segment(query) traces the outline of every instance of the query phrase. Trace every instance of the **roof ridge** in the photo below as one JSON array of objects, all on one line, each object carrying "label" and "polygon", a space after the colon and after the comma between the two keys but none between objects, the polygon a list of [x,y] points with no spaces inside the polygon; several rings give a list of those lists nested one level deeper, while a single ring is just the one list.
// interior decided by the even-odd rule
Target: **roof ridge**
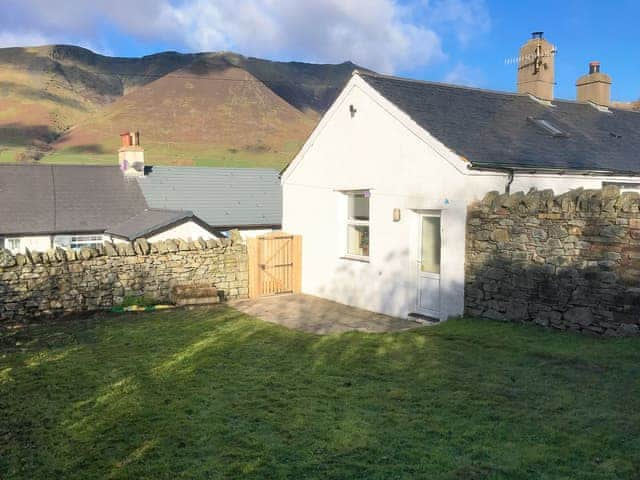
[{"label": "roof ridge", "polygon": [[490,89],[468,86],[436,81],[419,79],[415,79],[384,74],[376,73],[362,72],[358,70],[354,70],[354,75],[365,76],[376,78],[422,84],[428,85],[441,86],[459,89],[475,91],[494,94],[526,98],[528,94]]},{"label": "roof ridge", "polygon": [[[524,98],[530,98],[531,94],[506,91],[448,83],[429,80],[417,79],[402,77],[374,72],[370,72],[354,70],[354,75],[367,76],[377,78],[429,85],[440,86],[486,93]],[[581,101],[574,99],[554,98],[551,103],[560,102],[589,106],[589,101]],[[639,111],[627,110],[611,105],[607,107],[611,110],[636,113],[640,113]]]},{"label": "roof ridge", "polygon": [[0,167],[26,167],[49,168],[67,167],[98,168],[119,168],[118,164],[110,165],[72,164],[66,164],[44,163],[29,163],[5,162],[1,162]]}]

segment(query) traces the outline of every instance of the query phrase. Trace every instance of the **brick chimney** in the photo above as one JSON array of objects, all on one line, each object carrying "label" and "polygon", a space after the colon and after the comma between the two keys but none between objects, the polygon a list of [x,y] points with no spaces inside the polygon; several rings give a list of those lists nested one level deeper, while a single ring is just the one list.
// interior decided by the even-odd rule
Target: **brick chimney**
[{"label": "brick chimney", "polygon": [[135,177],[144,175],[144,150],[140,145],[140,137],[139,132],[125,132],[120,134],[121,140],[121,146],[118,151],[119,165],[121,170],[125,176]]},{"label": "brick chimney", "polygon": [[611,101],[611,85],[612,81],[610,76],[600,72],[600,62],[594,61],[589,63],[589,73],[580,77],[576,83],[576,96],[578,101],[586,102],[588,101],[603,106],[609,106]]},{"label": "brick chimney", "polygon": [[532,32],[532,38],[521,47],[518,59],[518,66],[517,85],[518,93],[528,93],[540,99],[549,101],[553,100],[554,94],[554,61],[555,49],[553,45],[543,38],[543,32]]}]

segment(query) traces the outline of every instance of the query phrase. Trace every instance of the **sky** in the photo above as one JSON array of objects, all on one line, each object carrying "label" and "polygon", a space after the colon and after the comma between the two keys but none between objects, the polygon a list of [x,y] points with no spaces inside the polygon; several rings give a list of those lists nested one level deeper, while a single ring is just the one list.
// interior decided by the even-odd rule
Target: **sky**
[{"label": "sky", "polygon": [[225,50],[273,60],[338,63],[349,60],[382,73],[508,91],[515,90],[516,66],[504,60],[518,56],[518,49],[534,31],[544,31],[547,39],[556,46],[556,98],[575,99],[575,80],[587,71],[589,61],[600,60],[603,72],[613,76],[612,96],[615,100],[630,101],[640,97],[640,0],[554,0],[139,0],[0,0],[0,47],[60,43],[80,45],[106,55],[139,56],[170,50],[188,52]]}]

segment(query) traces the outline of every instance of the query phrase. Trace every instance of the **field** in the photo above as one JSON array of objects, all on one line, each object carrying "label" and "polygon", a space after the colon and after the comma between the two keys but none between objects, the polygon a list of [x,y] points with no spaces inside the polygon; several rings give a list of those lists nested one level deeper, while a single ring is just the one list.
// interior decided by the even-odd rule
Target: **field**
[{"label": "field", "polygon": [[209,478],[526,479],[613,479],[640,478],[640,339],[606,340],[488,321],[453,320],[439,326],[389,334],[352,333],[322,337],[294,331],[253,319],[227,307],[201,310],[109,316],[1,330],[0,335],[0,477],[4,479]]}]

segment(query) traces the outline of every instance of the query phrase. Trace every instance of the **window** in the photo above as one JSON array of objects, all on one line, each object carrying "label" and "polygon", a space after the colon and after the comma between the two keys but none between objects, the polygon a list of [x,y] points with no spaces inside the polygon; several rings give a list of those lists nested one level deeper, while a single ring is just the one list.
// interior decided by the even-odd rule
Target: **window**
[{"label": "window", "polygon": [[74,235],[72,236],[56,236],[54,240],[54,245],[64,248],[70,248],[74,250],[78,250],[84,247],[94,247],[103,243],[103,235]]},{"label": "window", "polygon": [[347,192],[347,246],[346,253],[348,256],[361,257],[369,257],[370,252],[369,247],[369,207],[370,191],[361,191],[357,192]]},{"label": "window", "polygon": [[440,216],[422,216],[421,260],[420,265],[421,271],[427,273],[440,274],[441,244],[441,237]]},{"label": "window", "polygon": [[528,117],[528,120],[532,122],[540,128],[550,134],[554,137],[567,137],[567,134],[565,132],[558,128],[550,122],[546,120],[532,117]]},{"label": "window", "polygon": [[13,252],[15,252],[19,250],[21,246],[21,239],[19,238],[8,238],[5,240],[6,244],[6,248]]}]

